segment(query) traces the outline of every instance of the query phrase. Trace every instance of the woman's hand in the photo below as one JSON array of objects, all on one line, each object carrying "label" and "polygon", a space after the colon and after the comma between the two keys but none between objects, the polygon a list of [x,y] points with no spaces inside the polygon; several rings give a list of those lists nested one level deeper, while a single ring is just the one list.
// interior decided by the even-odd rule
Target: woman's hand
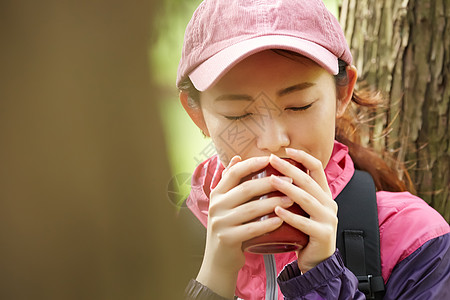
[{"label": "woman's hand", "polygon": [[309,175],[287,162],[274,155],[270,156],[270,164],[284,175],[293,179],[293,184],[280,180],[274,176],[271,177],[273,185],[280,191],[291,199],[301,207],[310,217],[306,217],[295,214],[281,207],[275,208],[275,213],[285,222],[305,233],[309,236],[309,242],[306,247],[297,252],[299,269],[304,273],[315,267],[321,262],[328,258],[335,252],[336,246],[336,236],[338,220],[337,217],[337,204],[333,199],[329,188],[322,164],[320,161],[303,151],[292,149],[290,148],[285,151],[290,158],[304,165],[309,171]]},{"label": "woman's hand", "polygon": [[220,295],[226,297],[233,297],[236,285],[237,274],[246,261],[242,249],[242,243],[245,241],[276,229],[282,224],[282,220],[277,217],[269,218],[265,220],[252,222],[254,219],[273,212],[276,206],[287,208],[294,202],[286,197],[274,197],[256,201],[249,201],[254,198],[276,190],[270,177],[251,180],[242,182],[242,179],[267,166],[269,162],[269,157],[255,157],[242,161],[240,157],[235,156],[223,173],[221,180],[215,189],[211,192],[209,209],[205,255],[197,279],[201,283]]}]

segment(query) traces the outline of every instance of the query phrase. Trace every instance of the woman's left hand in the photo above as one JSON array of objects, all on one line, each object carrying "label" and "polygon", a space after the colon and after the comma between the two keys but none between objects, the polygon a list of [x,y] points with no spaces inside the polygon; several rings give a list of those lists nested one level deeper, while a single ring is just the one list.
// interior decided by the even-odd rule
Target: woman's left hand
[{"label": "woman's left hand", "polygon": [[317,159],[303,151],[289,148],[285,151],[290,158],[300,163],[309,170],[309,175],[289,163],[274,155],[270,156],[270,164],[284,175],[293,179],[292,183],[278,179],[276,176],[272,176],[273,183],[276,188],[300,206],[309,216],[310,218],[295,214],[281,207],[276,207],[275,212],[283,221],[300,230],[309,236],[309,242],[307,246],[297,252],[299,267],[303,274],[313,268],[323,261],[330,257],[336,251],[337,213],[338,207],[331,194],[322,163]]}]

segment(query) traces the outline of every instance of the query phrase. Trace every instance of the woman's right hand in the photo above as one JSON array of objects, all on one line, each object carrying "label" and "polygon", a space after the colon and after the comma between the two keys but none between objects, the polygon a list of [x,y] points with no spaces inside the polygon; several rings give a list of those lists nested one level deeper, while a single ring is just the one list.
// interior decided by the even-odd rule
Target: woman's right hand
[{"label": "woman's right hand", "polygon": [[254,198],[276,190],[271,183],[270,177],[251,180],[242,182],[242,179],[266,167],[269,162],[269,157],[255,157],[242,161],[239,156],[234,156],[222,174],[222,178],[210,195],[210,199],[205,252],[202,264],[196,280],[223,297],[233,297],[236,285],[237,275],[245,262],[245,258],[241,245],[245,241],[276,229],[283,223],[279,217],[274,217],[261,221],[252,221],[254,219],[273,212],[276,206],[280,206],[286,208],[292,205],[292,201],[286,197],[274,197],[256,201],[249,201]]}]

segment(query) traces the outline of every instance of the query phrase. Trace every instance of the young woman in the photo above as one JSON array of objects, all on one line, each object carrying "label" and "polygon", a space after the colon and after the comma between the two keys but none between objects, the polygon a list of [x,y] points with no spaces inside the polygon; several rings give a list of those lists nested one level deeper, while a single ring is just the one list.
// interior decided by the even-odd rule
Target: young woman
[{"label": "young woman", "polygon": [[[188,201],[189,208],[208,229],[203,261],[196,280],[191,281],[185,297],[199,299],[221,299],[225,298],[264,299],[266,292],[266,275],[262,256],[242,252],[242,242],[274,230],[285,222],[309,235],[309,243],[300,251],[275,255],[279,289],[276,296],[288,299],[364,299],[354,274],[345,267],[336,246],[337,216],[338,206],[334,200],[349,182],[355,169],[347,147],[336,140],[337,122],[342,119],[351,100],[364,103],[353,92],[357,76],[349,49],[337,20],[329,13],[320,0],[244,0],[240,1],[206,0],[199,6],[187,28],[177,79],[182,105],[195,123],[213,142],[218,154],[199,165],[192,178],[192,191]],[[448,298],[450,227],[441,216],[420,199],[406,192],[390,192],[378,191],[377,196],[383,278],[386,284],[385,299],[443,299]],[[291,180],[283,180],[274,176],[246,181],[242,179],[269,165]],[[273,197],[258,201],[248,200],[275,190],[282,192],[287,197]],[[295,215],[286,209],[295,202],[310,216]],[[306,173],[280,158],[291,158],[306,167]],[[358,152],[359,166],[373,159]],[[253,220],[274,211],[277,216],[261,221]],[[383,184],[383,177],[372,172],[379,189]]]}]

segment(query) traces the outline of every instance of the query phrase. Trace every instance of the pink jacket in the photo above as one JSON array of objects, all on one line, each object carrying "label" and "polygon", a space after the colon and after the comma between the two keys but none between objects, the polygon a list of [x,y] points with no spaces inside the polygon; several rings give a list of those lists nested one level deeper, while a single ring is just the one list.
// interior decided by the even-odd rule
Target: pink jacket
[{"label": "pink jacket", "polygon": [[[407,192],[397,193],[379,191],[377,196],[381,251],[382,273],[385,282],[387,282],[395,266],[428,241],[449,232],[449,227],[442,216],[421,199]],[[220,179],[224,167],[219,161],[217,156],[213,156],[198,166],[195,171],[192,178],[192,188],[186,204],[194,214],[206,228],[207,223],[210,191],[216,186]],[[265,294],[266,275],[262,256],[253,254],[245,253],[246,263],[239,273],[236,291],[236,295],[244,299],[263,299]],[[334,198],[338,195],[350,180],[354,172],[354,166],[345,145],[335,142],[332,156],[325,170],[329,186]],[[278,274],[288,264],[296,260],[295,252],[276,254],[275,258]],[[279,289],[279,299],[283,298]]]}]

